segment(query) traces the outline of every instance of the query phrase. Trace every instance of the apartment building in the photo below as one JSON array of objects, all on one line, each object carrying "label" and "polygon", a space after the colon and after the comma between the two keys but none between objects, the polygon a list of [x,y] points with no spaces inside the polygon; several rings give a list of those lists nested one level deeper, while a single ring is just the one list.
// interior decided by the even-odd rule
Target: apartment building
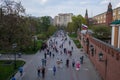
[{"label": "apartment building", "polygon": [[72,18],[73,14],[71,13],[64,13],[66,14],[61,13],[59,14],[57,15],[59,16],[55,16],[54,19],[54,25],[56,26],[60,26],[67,27],[68,23],[71,22],[72,22]]}]

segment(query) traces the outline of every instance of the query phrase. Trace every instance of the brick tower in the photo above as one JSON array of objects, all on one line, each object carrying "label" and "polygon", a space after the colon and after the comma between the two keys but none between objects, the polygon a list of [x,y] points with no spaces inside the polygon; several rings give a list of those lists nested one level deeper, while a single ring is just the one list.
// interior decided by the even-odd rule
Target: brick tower
[{"label": "brick tower", "polygon": [[109,3],[108,8],[106,14],[106,24],[109,26],[113,19],[113,12],[111,3]]},{"label": "brick tower", "polygon": [[85,17],[88,27],[89,25],[88,13],[87,9],[86,10]]}]

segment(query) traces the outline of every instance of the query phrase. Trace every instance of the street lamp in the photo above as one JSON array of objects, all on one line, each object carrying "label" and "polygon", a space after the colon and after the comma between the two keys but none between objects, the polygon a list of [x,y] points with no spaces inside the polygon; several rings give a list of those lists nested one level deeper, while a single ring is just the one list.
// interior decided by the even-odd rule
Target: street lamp
[{"label": "street lamp", "polygon": [[99,61],[102,61],[103,57],[103,53],[101,51],[99,54]]},{"label": "street lamp", "polygon": [[90,45],[90,48],[92,56],[94,56],[94,46],[92,45]]},{"label": "street lamp", "polygon": [[[14,69],[16,69],[16,52],[15,52],[14,53]],[[17,43],[13,43],[15,44],[12,44],[12,47],[14,51],[16,50],[14,49],[17,47]]]},{"label": "street lamp", "polygon": [[101,62],[105,62],[105,80],[106,80],[107,76],[107,65],[108,59],[107,61],[107,54],[105,59],[103,59],[104,54],[101,52],[99,54],[99,61]]},{"label": "street lamp", "polygon": [[89,52],[89,39],[87,38],[86,40],[87,52],[88,54]]}]

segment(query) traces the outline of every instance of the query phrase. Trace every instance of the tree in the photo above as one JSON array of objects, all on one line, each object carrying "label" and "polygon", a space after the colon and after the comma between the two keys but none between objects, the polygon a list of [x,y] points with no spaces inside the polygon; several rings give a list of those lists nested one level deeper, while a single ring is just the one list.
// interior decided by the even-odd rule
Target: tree
[{"label": "tree", "polygon": [[48,16],[44,16],[40,18],[41,22],[40,20],[41,24],[41,26],[42,30],[40,31],[45,32],[47,31],[49,26],[51,25],[50,21],[50,17]]},{"label": "tree", "polygon": [[86,23],[85,17],[84,19],[81,15],[76,15],[78,16],[73,16],[72,18],[72,22],[68,23],[67,28],[66,28],[68,32],[71,32],[69,33],[73,32],[77,32],[78,28],[79,29],[81,30],[81,26],[82,22],[83,24],[87,24]]},{"label": "tree", "polygon": [[75,28],[73,23],[71,22],[69,22],[67,27],[67,31],[70,33],[71,33],[77,30],[77,28]]},{"label": "tree", "polygon": [[49,37],[50,36],[54,34],[52,33],[55,33],[57,29],[58,28],[54,26],[50,26],[48,29],[47,33]]},{"label": "tree", "polygon": [[4,50],[11,50],[12,46],[12,44],[17,43],[17,47],[21,48],[19,47],[23,46],[28,46],[30,41],[31,41],[31,36],[29,31],[29,27],[26,20],[24,16],[20,15],[23,14],[25,14],[25,10],[22,5],[21,2],[18,2],[18,3],[14,1],[10,0],[4,0],[0,3],[2,3],[1,7],[3,12],[2,13],[2,23],[0,29],[0,46],[1,44],[0,48]]},{"label": "tree", "polygon": [[78,29],[78,27],[81,31],[81,26],[82,24],[86,24],[86,22],[85,18],[84,18],[80,15],[76,16],[74,16],[72,17],[72,21],[74,25],[75,26],[73,27]]},{"label": "tree", "polygon": [[97,38],[102,40],[106,40],[110,39],[111,33],[111,28],[110,27],[100,26],[95,26],[93,27],[92,28],[93,32],[94,32],[93,36]]}]

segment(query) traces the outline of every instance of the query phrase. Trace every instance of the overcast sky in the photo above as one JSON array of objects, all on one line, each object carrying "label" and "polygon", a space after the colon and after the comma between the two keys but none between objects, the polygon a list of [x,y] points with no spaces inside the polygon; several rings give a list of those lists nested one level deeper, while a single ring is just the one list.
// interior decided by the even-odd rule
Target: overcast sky
[{"label": "overcast sky", "polygon": [[81,14],[83,16],[85,15],[85,11],[87,8],[89,17],[91,17],[104,12],[107,10],[108,3],[111,1],[113,8],[113,9],[119,6],[120,8],[120,0],[14,0],[17,1],[21,1],[22,3],[22,4],[26,10],[26,13],[30,15],[39,17],[42,16],[49,16],[53,17],[59,14],[60,13],[73,13],[75,15]]}]

